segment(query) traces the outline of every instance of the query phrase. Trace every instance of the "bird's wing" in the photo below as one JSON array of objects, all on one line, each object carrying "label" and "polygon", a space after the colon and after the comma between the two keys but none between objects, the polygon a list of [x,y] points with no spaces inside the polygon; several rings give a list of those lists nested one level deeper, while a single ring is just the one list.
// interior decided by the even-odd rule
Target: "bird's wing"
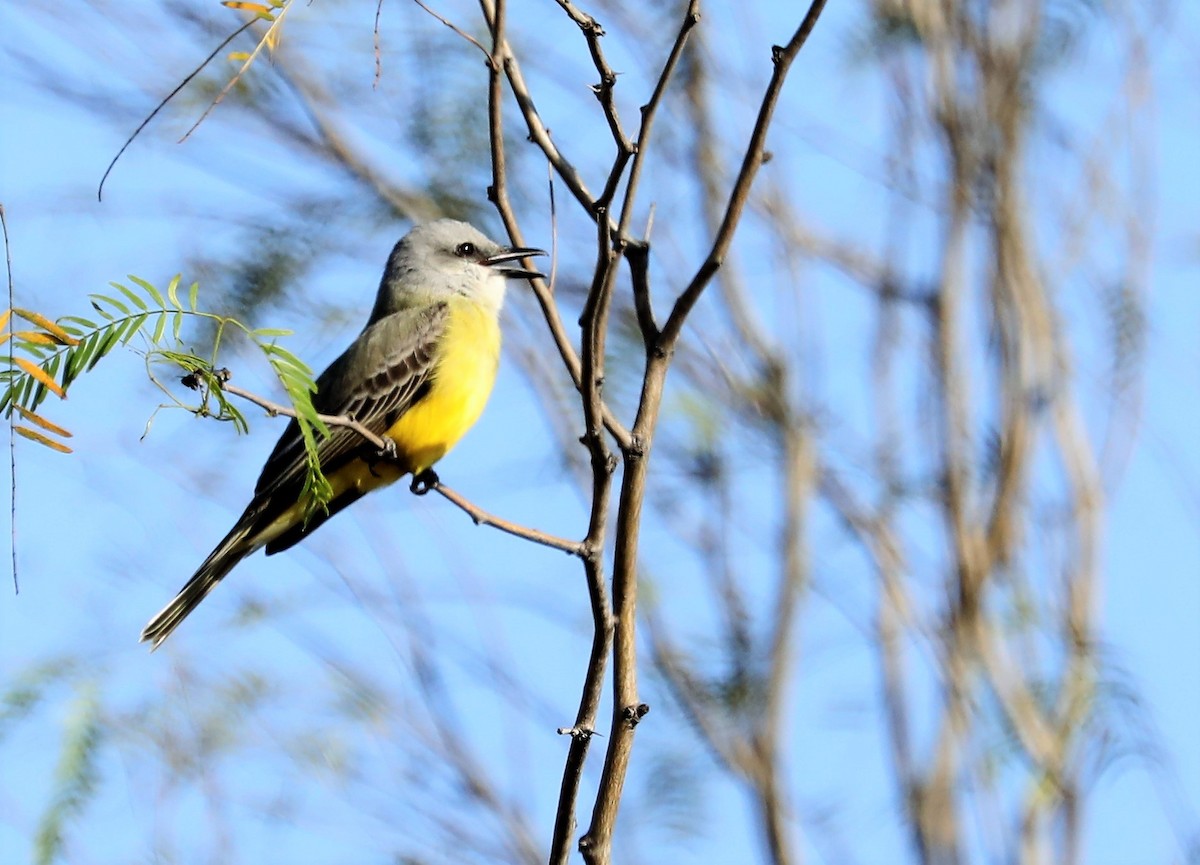
[{"label": "bird's wing", "polygon": [[[444,331],[447,318],[447,305],[439,303],[430,307],[397,312],[369,326],[318,378],[313,404],[320,414],[350,417],[380,436],[423,395],[433,367],[436,346]],[[262,469],[255,491],[255,500],[262,502],[286,491],[284,506],[290,505],[301,490],[306,473],[305,449],[296,420],[290,422]],[[344,426],[330,426],[330,437],[317,437],[317,452],[323,472],[328,475],[354,454],[372,447],[359,433]]]}]

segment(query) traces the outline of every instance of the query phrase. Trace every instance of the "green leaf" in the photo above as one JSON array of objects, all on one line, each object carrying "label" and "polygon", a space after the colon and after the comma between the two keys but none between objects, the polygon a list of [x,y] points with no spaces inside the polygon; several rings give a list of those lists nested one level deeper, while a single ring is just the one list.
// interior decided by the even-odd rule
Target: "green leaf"
[{"label": "green leaf", "polygon": [[287,366],[300,370],[311,376],[312,372],[311,368],[291,352],[275,343],[259,344],[265,353],[275,356],[270,359],[273,365],[278,361],[275,359],[283,360]]},{"label": "green leaf", "polygon": [[71,315],[65,315],[60,318],[60,323],[64,321],[77,324],[86,330],[95,330],[98,326],[96,323],[82,317]]},{"label": "green leaf", "polygon": [[112,314],[103,309],[97,301],[94,298],[91,302],[91,304],[96,311],[104,318],[111,321],[115,318]]},{"label": "green leaf", "polygon": [[258,328],[251,331],[250,335],[254,337],[274,337],[289,336],[293,334],[294,330],[283,328]]},{"label": "green leaf", "polygon": [[176,310],[182,310],[183,308],[178,298],[178,288],[181,278],[181,274],[176,274],[170,281],[167,288],[167,296],[170,303]]},{"label": "green leaf", "polygon": [[121,329],[122,333],[120,340],[122,345],[127,345],[130,340],[139,332],[142,326],[149,317],[150,313],[147,312],[135,317],[130,318]]},{"label": "green leaf", "polygon": [[168,318],[168,314],[164,312],[158,315],[158,316],[151,340],[154,345],[159,344],[164,336]]},{"label": "green leaf", "polygon": [[146,291],[149,296],[153,298],[160,308],[165,308],[166,304],[164,298],[157,288],[149,282],[134,275],[130,274],[128,278]]},{"label": "green leaf", "polygon": [[40,393],[37,381],[32,376],[28,376],[23,379],[21,386],[20,393],[17,400],[18,404],[31,408],[35,408],[45,397],[45,392],[44,388],[40,388]]},{"label": "green leaf", "polygon": [[85,369],[90,369],[89,363],[95,352],[104,331],[95,331],[84,340],[81,345],[71,350],[65,377],[66,382],[74,381]]},{"label": "green leaf", "polygon": [[104,295],[94,294],[89,296],[93,299],[93,306],[103,315],[111,321],[115,318],[103,310],[98,304],[99,300],[105,302],[117,309],[117,310],[127,317],[130,313],[130,309],[123,303],[114,298]]},{"label": "green leaf", "polygon": [[49,362],[45,364],[45,370],[52,378],[56,378],[65,354],[65,352],[60,352],[50,358]]},{"label": "green leaf", "polygon": [[310,377],[289,368],[276,367],[276,374],[290,394],[299,395],[308,400],[308,395],[316,392],[316,385]]},{"label": "green leaf", "polygon": [[122,292],[136,307],[142,310],[147,310],[148,306],[141,297],[123,284],[113,282],[109,284],[112,285]]},{"label": "green leaf", "polygon": [[197,309],[197,305],[199,288],[199,282],[193,282],[189,289],[189,307],[194,313]]},{"label": "green leaf", "polygon": [[117,343],[121,335],[122,325],[116,325],[104,331],[100,332],[103,334],[97,346],[94,354],[90,359],[86,369],[87,371],[91,371],[102,358],[108,354]]},{"label": "green leaf", "polygon": [[180,342],[180,334],[183,321],[183,315],[182,311],[176,311],[173,316],[173,328],[172,326],[173,337],[176,342]]}]

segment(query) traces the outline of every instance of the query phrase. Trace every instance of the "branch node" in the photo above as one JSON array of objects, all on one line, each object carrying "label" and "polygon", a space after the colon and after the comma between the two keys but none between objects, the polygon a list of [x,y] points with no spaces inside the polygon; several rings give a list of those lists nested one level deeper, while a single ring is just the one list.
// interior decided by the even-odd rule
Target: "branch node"
[{"label": "branch node", "polygon": [[645,703],[640,703],[635,706],[626,706],[622,712],[622,718],[631,728],[636,726],[641,720],[650,710],[650,706]]},{"label": "branch node", "polygon": [[774,45],[771,48],[771,56],[773,65],[777,65],[784,59],[785,51],[784,46]]},{"label": "branch node", "polygon": [[601,735],[591,728],[576,725],[568,728],[558,728],[556,732],[560,735],[568,735],[573,739],[581,741],[586,741],[595,735]]}]

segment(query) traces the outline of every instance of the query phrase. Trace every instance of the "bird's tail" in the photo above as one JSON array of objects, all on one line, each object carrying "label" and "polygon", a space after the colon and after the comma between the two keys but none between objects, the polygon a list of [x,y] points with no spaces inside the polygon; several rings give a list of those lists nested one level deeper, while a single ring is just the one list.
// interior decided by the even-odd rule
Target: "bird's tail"
[{"label": "bird's tail", "polygon": [[141,642],[151,641],[151,651],[157,649],[161,644],[201,602],[214,587],[245,557],[256,550],[260,545],[247,540],[252,533],[252,526],[243,524],[249,522],[243,518],[212,552],[172,601],[153,617],[143,630],[140,637]]}]

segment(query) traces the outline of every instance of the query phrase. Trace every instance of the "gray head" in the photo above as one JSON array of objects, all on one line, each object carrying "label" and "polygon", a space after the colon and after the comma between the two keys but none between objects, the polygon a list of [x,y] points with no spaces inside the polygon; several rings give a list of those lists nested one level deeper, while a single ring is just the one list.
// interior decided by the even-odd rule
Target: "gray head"
[{"label": "gray head", "polygon": [[397,243],[389,257],[371,318],[372,322],[405,308],[454,295],[466,296],[497,311],[501,308],[507,278],[531,278],[542,276],[538,272],[522,268],[518,259],[546,253],[539,249],[506,247],[491,240],[469,224],[451,219],[441,219],[416,226]]}]

